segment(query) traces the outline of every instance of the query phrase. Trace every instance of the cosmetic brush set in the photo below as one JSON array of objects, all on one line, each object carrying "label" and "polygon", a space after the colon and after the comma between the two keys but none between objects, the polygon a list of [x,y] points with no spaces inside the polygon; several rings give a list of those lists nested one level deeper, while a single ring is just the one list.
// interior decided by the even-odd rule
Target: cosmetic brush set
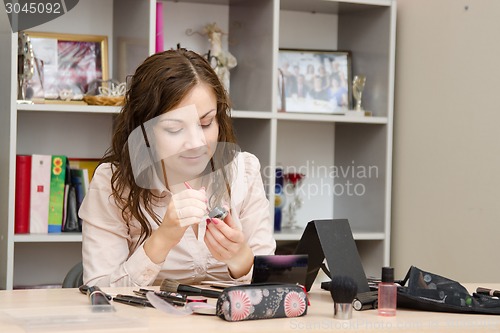
[{"label": "cosmetic brush set", "polygon": [[133,305],[148,307],[157,307],[151,301],[151,297],[148,297],[148,293],[155,294],[156,298],[173,306],[182,307],[191,302],[200,302],[207,303],[207,298],[217,298],[221,295],[220,291],[198,288],[193,286],[181,284],[174,280],[164,279],[160,287],[160,291],[151,290],[142,288],[138,290],[134,290],[134,295],[129,295],[119,294],[113,297],[113,301]]},{"label": "cosmetic brush set", "polygon": [[118,294],[114,296],[105,293],[97,286],[91,286],[83,285],[79,287],[80,293],[87,295],[92,306],[112,305],[110,301],[138,306],[149,307],[153,307],[146,297],[147,293],[151,292],[163,301],[176,306],[183,306],[188,302],[187,295],[181,293],[165,291],[157,291],[141,288],[138,290],[134,290],[134,295]]}]

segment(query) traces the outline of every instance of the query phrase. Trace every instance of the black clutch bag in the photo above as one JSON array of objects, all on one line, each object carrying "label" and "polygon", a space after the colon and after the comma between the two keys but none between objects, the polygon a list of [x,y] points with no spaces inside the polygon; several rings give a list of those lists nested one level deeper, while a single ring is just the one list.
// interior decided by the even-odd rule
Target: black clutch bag
[{"label": "black clutch bag", "polygon": [[308,301],[306,293],[301,286],[292,284],[249,284],[225,288],[217,302],[216,309],[216,315],[227,321],[236,321],[290,317],[299,317],[307,314]]},{"label": "black clutch bag", "polygon": [[402,287],[398,287],[397,306],[419,310],[440,312],[463,313],[490,314],[500,315],[500,300],[496,297],[474,293],[470,295],[466,288],[458,282],[431,272],[424,271],[416,267],[412,266],[405,277],[401,282]]}]

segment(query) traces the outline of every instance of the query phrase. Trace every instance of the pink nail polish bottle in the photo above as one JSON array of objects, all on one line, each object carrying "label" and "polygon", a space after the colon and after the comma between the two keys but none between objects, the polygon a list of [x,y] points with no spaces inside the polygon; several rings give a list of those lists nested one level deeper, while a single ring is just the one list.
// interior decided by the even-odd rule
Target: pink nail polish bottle
[{"label": "pink nail polish bottle", "polygon": [[387,317],[396,315],[397,297],[397,286],[394,282],[394,269],[391,267],[382,267],[382,279],[378,287],[378,315]]}]

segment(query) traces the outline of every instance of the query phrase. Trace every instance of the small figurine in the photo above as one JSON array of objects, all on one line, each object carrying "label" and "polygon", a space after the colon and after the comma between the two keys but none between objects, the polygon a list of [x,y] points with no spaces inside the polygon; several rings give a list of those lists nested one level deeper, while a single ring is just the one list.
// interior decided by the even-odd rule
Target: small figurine
[{"label": "small figurine", "polygon": [[361,105],[362,94],[365,86],[366,80],[366,76],[362,75],[356,75],[353,80],[353,95],[356,102],[355,110],[358,111],[362,111],[363,109]]},{"label": "small figurine", "polygon": [[210,50],[208,56],[209,60],[214,65],[214,69],[227,90],[229,90],[229,79],[230,75],[229,70],[233,68],[237,65],[237,60],[230,52],[223,50],[222,45],[222,37],[225,33],[218,27],[216,23],[210,23],[205,26],[202,34],[207,36],[210,43]]}]

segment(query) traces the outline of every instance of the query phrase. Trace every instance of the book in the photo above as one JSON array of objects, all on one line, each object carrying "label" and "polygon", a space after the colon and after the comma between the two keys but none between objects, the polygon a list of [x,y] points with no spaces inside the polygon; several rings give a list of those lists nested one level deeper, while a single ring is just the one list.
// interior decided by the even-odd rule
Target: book
[{"label": "book", "polygon": [[[76,211],[79,210],[85,196],[87,192],[89,184],[89,180],[88,169],[84,169],[74,168],[72,165],[70,170],[71,176],[71,182],[75,189],[76,205]],[[81,231],[82,220],[78,216],[78,222],[79,228]]]},{"label": "book", "polygon": [[86,195],[89,184],[89,180],[88,171],[87,169],[83,169],[73,168],[73,166],[70,170],[71,176],[71,183],[75,185],[77,194],[77,202],[80,204],[85,196]]},{"label": "book", "polygon": [[48,233],[48,221],[50,189],[51,163],[52,155],[46,155],[32,154],[31,174],[30,195],[30,233]]},{"label": "book", "polygon": [[81,223],[81,219],[79,219],[77,211],[77,206],[76,189],[73,184],[66,185],[67,189],[65,197],[65,214],[63,222],[62,231],[65,232],[82,232]]},{"label": "book", "polygon": [[66,221],[68,213],[68,198],[70,190],[71,182],[71,177],[69,161],[67,159],[65,166],[65,178],[64,193],[64,197],[63,201],[64,203],[63,208],[62,227],[62,231],[64,231]]},{"label": "book", "polygon": [[84,198],[85,194],[83,186],[83,170],[81,169],[75,169],[71,168],[70,171],[71,178],[71,182],[75,187],[76,191],[77,207],[79,207]]},{"label": "book", "polygon": [[15,205],[15,227],[14,229],[16,234],[30,233],[30,198],[31,176],[31,171],[32,155],[16,155],[16,172]]},{"label": "book", "polygon": [[99,164],[100,160],[101,159],[83,158],[69,158],[69,162],[72,169],[87,169],[87,177],[90,182],[96,169]]},{"label": "book", "polygon": [[68,199],[70,188],[69,189],[70,185],[71,184],[65,183],[64,189],[63,202],[62,222],[61,227],[61,231],[64,231],[66,219],[67,217],[68,203]]},{"label": "book", "polygon": [[81,232],[81,223],[78,217],[77,210],[78,204],[76,190],[76,185],[72,181],[72,174],[69,161],[66,164],[65,187],[64,202],[64,208],[62,228],[62,232]]},{"label": "book", "polygon": [[83,188],[84,196],[87,194],[89,187],[90,180],[91,178],[89,174],[89,170],[87,169],[82,169],[83,175]]},{"label": "book", "polygon": [[50,182],[50,196],[49,201],[48,224],[48,233],[57,233],[62,232],[62,227],[64,204],[65,181],[67,157],[62,155],[53,155],[51,159]]}]

